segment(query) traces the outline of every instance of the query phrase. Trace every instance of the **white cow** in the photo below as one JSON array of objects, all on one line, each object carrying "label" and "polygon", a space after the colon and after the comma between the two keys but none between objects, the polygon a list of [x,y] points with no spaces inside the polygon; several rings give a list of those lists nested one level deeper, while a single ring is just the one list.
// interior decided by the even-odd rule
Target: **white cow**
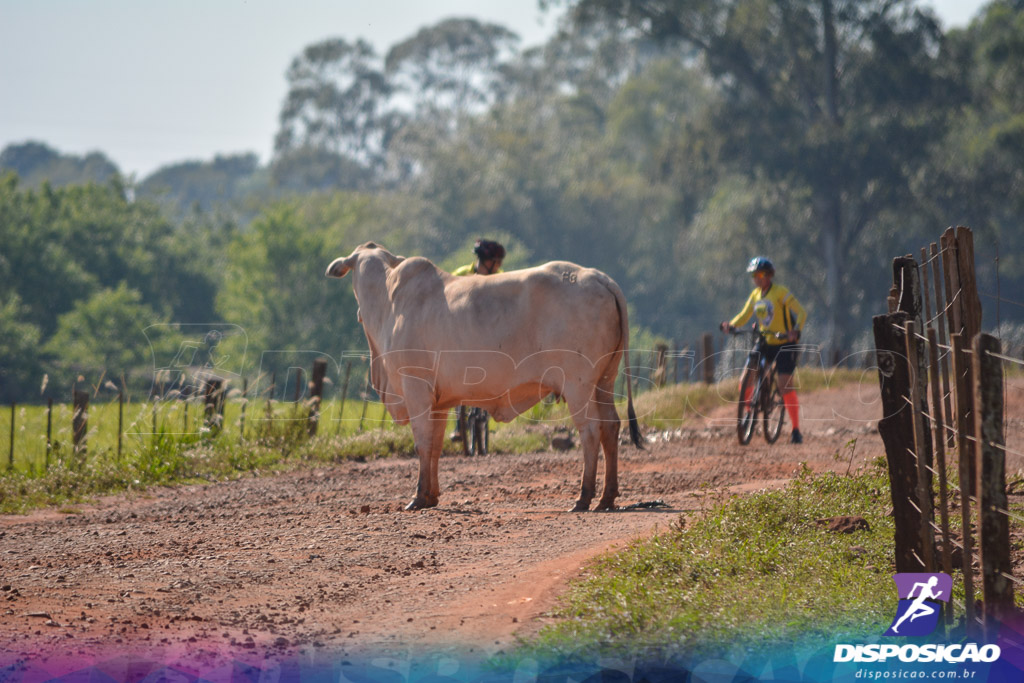
[{"label": "white cow", "polygon": [[566,262],[553,262],[534,268],[485,276],[454,277],[423,257],[398,257],[372,242],[359,246],[350,256],[332,261],[325,274],[340,278],[352,271],[354,292],[371,354],[371,382],[397,424],[411,424],[420,465],[417,491],[407,510],[437,506],[439,497],[438,464],[445,436],[449,408],[459,405],[484,407],[497,421],[508,422],[551,393],[565,398],[583,446],[584,466],[581,490],[573,511],[588,510],[595,493],[598,452],[604,446],[606,482],[597,510],[613,509],[617,488],[619,417],[615,409],[613,388],[621,359],[627,358],[625,368],[630,435],[634,444],[642,448],[642,440],[633,406],[628,358],[628,325],[626,303],[620,287],[603,272]]}]

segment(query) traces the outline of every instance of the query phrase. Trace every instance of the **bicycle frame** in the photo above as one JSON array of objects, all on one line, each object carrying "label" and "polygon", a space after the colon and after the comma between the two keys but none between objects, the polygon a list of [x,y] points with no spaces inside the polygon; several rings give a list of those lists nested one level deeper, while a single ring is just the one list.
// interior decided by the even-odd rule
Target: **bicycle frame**
[{"label": "bicycle frame", "polygon": [[[741,445],[749,444],[757,425],[759,413],[763,423],[763,434],[768,443],[775,443],[780,435],[785,416],[785,408],[778,385],[776,366],[774,362],[769,364],[765,356],[760,354],[756,367],[745,366],[743,379],[741,383],[738,409],[737,434]],[[749,402],[743,400],[753,379]],[[764,336],[755,329],[751,334]],[[781,339],[782,335],[775,335]],[[738,331],[734,334],[743,333]]]}]

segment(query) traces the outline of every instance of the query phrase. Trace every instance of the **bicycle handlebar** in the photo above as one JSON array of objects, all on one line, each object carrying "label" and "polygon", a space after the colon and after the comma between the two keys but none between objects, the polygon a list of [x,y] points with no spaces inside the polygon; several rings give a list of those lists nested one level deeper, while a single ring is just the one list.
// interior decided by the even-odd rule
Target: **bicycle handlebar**
[{"label": "bicycle handlebar", "polygon": [[735,336],[748,334],[757,335],[764,337],[772,337],[779,340],[784,340],[788,338],[788,334],[781,332],[765,332],[755,329],[747,330],[734,327],[730,327],[727,333]]}]

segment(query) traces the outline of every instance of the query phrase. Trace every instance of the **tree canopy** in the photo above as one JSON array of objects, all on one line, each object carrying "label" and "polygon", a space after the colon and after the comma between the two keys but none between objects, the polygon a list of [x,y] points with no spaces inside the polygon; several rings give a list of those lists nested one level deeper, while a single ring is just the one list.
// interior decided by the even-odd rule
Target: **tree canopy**
[{"label": "tree canopy", "polygon": [[[169,165],[137,183],[122,178],[97,155],[82,159],[31,142],[1,152],[0,210],[0,399],[39,397],[40,375],[52,376],[51,389],[79,371],[123,373],[145,361],[122,342],[153,325],[221,323],[244,328],[253,359],[270,350],[314,350],[330,355],[364,346],[350,293],[322,277],[325,264],[371,238],[400,253],[424,255],[449,268],[469,262],[476,237],[497,238],[508,246],[507,268],[565,259],[605,270],[623,286],[640,337],[687,345],[738,309],[751,286],[743,265],[756,253],[773,257],[779,276],[811,311],[805,341],[852,352],[884,305],[892,256],[919,248],[953,223],[974,227],[987,325],[1001,286],[1001,322],[1021,324],[1024,307],[1012,293],[1024,286],[1024,233],[1018,228],[1024,202],[1024,47],[1024,3],[995,0],[964,29],[944,31],[929,9],[915,0],[643,0],[564,0],[547,3],[562,12],[559,32],[543,45],[520,51],[518,36],[500,26],[460,17],[428,26],[380,53],[365,41],[328,38],[302,49],[290,65],[273,158],[265,165],[252,153]],[[120,342],[105,335],[110,327],[124,329]]]}]

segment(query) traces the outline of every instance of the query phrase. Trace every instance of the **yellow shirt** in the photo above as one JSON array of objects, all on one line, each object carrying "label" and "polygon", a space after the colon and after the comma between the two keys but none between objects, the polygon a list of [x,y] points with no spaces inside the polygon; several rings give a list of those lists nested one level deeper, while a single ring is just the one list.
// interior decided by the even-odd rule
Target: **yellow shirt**
[{"label": "yellow shirt", "polygon": [[[468,275],[477,274],[475,270],[475,263],[462,266],[456,269],[452,273],[452,275],[459,276],[463,276]],[[499,273],[504,271],[500,268],[494,272]]]},{"label": "yellow shirt", "polygon": [[[750,320],[751,316],[756,316],[758,327],[762,332],[786,332],[790,330],[801,330],[806,320],[807,315],[805,310],[786,287],[773,283],[765,294],[760,287],[755,287],[748,298],[743,309],[730,323],[733,327],[740,327]],[[777,345],[786,343],[786,339],[777,339],[769,335],[766,339],[767,343]]]}]

